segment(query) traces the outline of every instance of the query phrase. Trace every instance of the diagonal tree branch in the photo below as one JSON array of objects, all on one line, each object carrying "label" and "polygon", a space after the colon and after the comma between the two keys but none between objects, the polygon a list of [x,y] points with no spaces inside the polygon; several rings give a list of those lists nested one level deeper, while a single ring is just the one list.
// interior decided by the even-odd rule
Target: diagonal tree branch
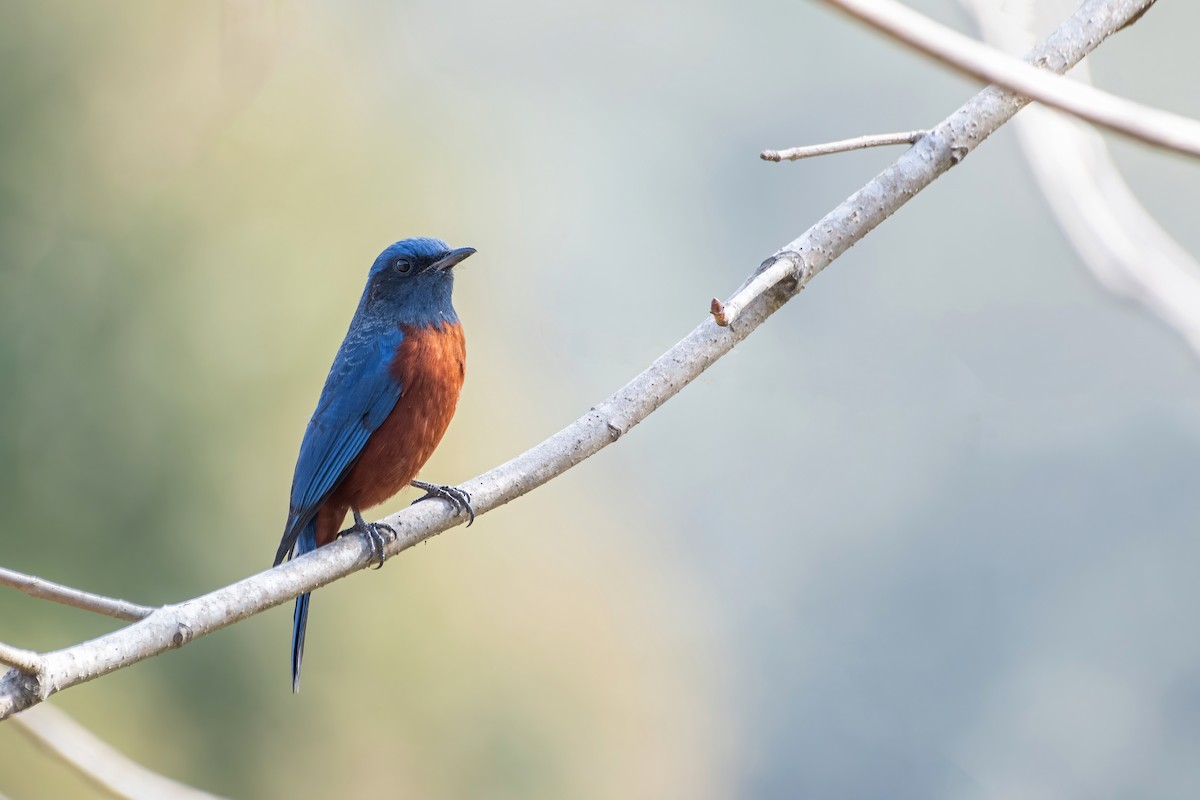
[{"label": "diagonal tree branch", "polygon": [[137,621],[150,615],[154,609],[127,601],[103,596],[70,587],[41,578],[2,567],[0,567],[0,584],[16,589],[36,598],[49,600],[76,608],[90,611],[128,621]]},{"label": "diagonal tree branch", "polygon": [[[956,164],[1029,101],[990,86],[929,132],[891,166],[762,265],[746,286],[756,287],[753,297],[739,291],[736,312],[724,328],[709,318],[626,385],[575,422],[523,454],[463,485],[481,514],[534,489],[611,444],[733,348],[804,287],[819,272],[931,182]],[[34,675],[11,670],[0,679],[0,719],[21,711],[58,692],[176,647],[366,567],[371,554],[361,536],[339,540],[302,557],[203,596],[156,610],[144,620],[96,639],[42,655],[42,666]],[[1146,0],[1090,0],[1029,56],[1061,73],[1138,15],[1146,7]],[[384,519],[401,533],[386,549],[391,556],[460,523],[443,504],[420,503]]]},{"label": "diagonal tree branch", "polygon": [[[1200,156],[1200,122],[1107,93],[1089,85],[1060,79],[937,23],[893,0],[823,0],[828,4],[963,73],[991,83],[1146,143],[1192,156]],[[1145,0],[1133,21],[1156,1]]]}]

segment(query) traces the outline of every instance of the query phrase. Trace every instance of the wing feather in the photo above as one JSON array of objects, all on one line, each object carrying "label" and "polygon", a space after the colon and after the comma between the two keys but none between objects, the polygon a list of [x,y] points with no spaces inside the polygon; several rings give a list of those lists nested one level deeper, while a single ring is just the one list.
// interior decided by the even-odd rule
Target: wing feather
[{"label": "wing feather", "polygon": [[390,414],[399,398],[403,387],[390,373],[389,366],[404,336],[400,329],[393,329],[381,337],[377,332],[344,341],[328,376],[316,410],[307,427],[298,458],[292,488],[289,518],[275,561],[276,565],[290,554],[299,534],[354,464],[370,436]]}]

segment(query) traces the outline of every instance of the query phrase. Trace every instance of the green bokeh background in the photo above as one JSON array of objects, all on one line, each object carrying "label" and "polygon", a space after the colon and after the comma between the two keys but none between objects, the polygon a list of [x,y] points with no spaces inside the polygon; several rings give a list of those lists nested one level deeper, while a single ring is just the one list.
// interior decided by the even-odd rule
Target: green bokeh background
[{"label": "green bokeh background", "polygon": [[[1005,130],[822,275],[805,295],[619,445],[526,498],[315,596],[303,694],[289,694],[290,609],[278,609],[53,700],[130,757],[177,779],[232,797],[797,797],[1190,796],[1200,790],[1200,647],[1196,640],[1200,361],[1162,324],[1100,290],[1062,240]],[[279,538],[298,441],[374,255],[397,237],[428,234],[481,251],[461,271],[455,301],[469,333],[468,381],[454,425],[423,477],[455,483],[509,458],[584,412],[686,332],[762,258],[792,238],[895,157],[881,150],[781,166],[758,163],[757,150],[933,124],[967,98],[974,87],[810,3],[465,3],[82,2],[6,2],[0,16],[0,564],[145,604],[186,599],[266,567]],[[1094,59],[1100,84],[1196,117],[1195,5],[1163,2]],[[1114,142],[1134,189],[1191,252],[1200,252],[1196,163]],[[0,591],[0,641],[45,651],[112,630],[111,621]],[[0,725],[0,792],[14,799],[101,796],[6,725]],[[957,5],[930,0],[914,6],[970,31]]]}]

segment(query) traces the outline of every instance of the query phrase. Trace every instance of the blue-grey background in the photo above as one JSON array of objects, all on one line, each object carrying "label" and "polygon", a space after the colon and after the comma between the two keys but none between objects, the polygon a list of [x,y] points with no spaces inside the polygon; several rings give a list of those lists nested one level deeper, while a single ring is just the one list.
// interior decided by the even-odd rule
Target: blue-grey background
[{"label": "blue-grey background", "polygon": [[[618,445],[522,500],[315,596],[303,694],[290,696],[287,652],[291,610],[278,609],[54,700],[135,760],[208,790],[239,797],[686,798],[1168,798],[1200,795],[1200,536],[1200,360],[1157,320],[1100,290],[1058,231],[1005,130],[825,271],[803,295]],[[454,425],[423,477],[457,482],[497,464],[574,419],[686,333],[759,262],[884,167],[899,151],[882,149],[778,166],[757,161],[758,150],[933,124],[959,105],[976,87],[814,3],[695,1],[577,3],[75,2],[18,0],[0,10],[0,564],[149,604],[184,599],[266,567],[278,542],[298,440],[375,254],[397,237],[431,234],[481,251],[461,271],[456,301],[469,333],[468,381]],[[1162,2],[1092,59],[1101,86],[1197,117],[1195,41],[1200,5]],[[1138,194],[1190,251],[1200,252],[1198,164],[1115,140],[1118,156]],[[0,590],[0,641],[47,650],[111,630],[112,622]],[[0,726],[0,793],[17,798],[97,795],[7,725]],[[973,33],[956,2],[927,0],[912,6]]]}]

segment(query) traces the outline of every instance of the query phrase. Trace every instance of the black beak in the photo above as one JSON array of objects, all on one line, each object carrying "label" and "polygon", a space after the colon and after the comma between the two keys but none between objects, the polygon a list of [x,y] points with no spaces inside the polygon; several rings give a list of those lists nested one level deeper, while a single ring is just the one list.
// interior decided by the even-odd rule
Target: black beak
[{"label": "black beak", "polygon": [[465,247],[452,250],[437,261],[432,265],[432,269],[442,271],[449,270],[462,261],[477,252],[475,248],[469,247]]}]

